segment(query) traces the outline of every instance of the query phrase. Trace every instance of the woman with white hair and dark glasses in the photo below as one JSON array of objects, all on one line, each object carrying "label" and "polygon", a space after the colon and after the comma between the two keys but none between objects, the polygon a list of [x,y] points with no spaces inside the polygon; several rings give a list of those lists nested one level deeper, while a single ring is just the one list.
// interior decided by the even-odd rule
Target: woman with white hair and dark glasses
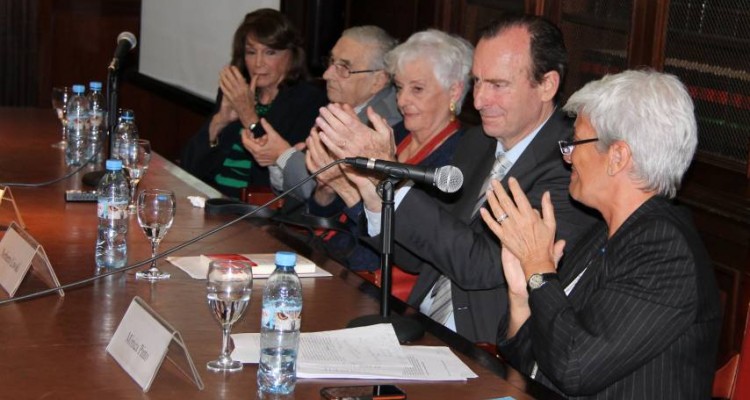
[{"label": "woman with white hair and dark glasses", "polygon": [[572,166],[570,194],[576,200],[599,211],[604,219],[572,248],[564,250],[564,241],[555,242],[555,217],[549,194],[544,195],[541,212],[534,211],[515,180],[509,180],[510,197],[496,181],[488,198],[492,212],[481,210],[484,220],[502,242],[503,266],[509,289],[509,313],[500,330],[499,351],[520,370],[570,398],[617,399],[710,399],[720,330],[719,297],[711,262],[687,211],[671,203],[697,146],[697,128],[692,101],[684,85],[674,76],[652,71],[627,71],[591,82],[570,97],[564,109],[577,115],[573,139],[559,143],[564,160]]}]

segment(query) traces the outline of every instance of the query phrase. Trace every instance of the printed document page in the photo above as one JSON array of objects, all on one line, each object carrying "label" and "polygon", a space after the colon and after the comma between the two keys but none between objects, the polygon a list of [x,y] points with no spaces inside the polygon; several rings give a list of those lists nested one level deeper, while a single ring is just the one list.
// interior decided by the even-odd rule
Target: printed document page
[{"label": "printed document page", "polygon": [[[298,378],[337,378],[421,380],[436,381],[465,380],[476,376],[448,347],[417,346],[400,346],[390,323],[370,326],[323,332],[301,333],[297,372]],[[231,358],[247,363],[257,363],[259,359],[260,345],[260,334],[253,333],[231,335],[236,346]]]}]

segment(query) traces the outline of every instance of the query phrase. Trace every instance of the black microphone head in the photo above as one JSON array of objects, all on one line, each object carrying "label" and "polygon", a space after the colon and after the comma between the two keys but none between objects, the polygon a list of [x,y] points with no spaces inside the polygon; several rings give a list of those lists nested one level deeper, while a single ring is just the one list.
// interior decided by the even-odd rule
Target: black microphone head
[{"label": "black microphone head", "polygon": [[443,192],[448,193],[453,193],[459,190],[463,184],[463,175],[461,170],[454,166],[449,165],[438,168],[435,172],[434,183],[437,188]]},{"label": "black microphone head", "polygon": [[126,31],[124,31],[119,34],[117,38],[117,43],[118,43],[122,40],[127,40],[131,45],[131,49],[135,48],[137,44],[137,40],[134,34],[130,32]]}]

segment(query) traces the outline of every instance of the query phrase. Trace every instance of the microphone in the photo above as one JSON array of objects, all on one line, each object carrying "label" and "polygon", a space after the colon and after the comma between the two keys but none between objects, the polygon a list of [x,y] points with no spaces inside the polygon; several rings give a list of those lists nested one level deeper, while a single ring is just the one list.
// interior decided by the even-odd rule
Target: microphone
[{"label": "microphone", "polygon": [[422,182],[436,187],[441,191],[447,193],[453,193],[459,190],[463,183],[463,175],[460,169],[454,166],[449,165],[437,168],[420,166],[367,158],[363,157],[345,158],[345,163],[360,169],[369,170],[383,173],[391,177],[399,179],[409,179],[418,182]]},{"label": "microphone", "polygon": [[136,47],[137,41],[135,35],[130,32],[125,31],[119,34],[117,38],[117,46],[112,60],[108,67],[109,71],[117,71],[119,68],[120,61],[128,52]]}]

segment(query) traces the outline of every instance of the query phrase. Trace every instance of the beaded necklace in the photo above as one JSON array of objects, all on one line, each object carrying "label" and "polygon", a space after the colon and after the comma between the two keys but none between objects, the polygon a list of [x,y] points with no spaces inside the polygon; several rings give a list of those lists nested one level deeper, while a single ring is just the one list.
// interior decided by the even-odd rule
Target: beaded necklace
[{"label": "beaded necklace", "polygon": [[273,99],[270,104],[261,104],[260,102],[259,95],[256,91],[255,98],[255,109],[256,113],[259,118],[265,117],[268,113],[273,103]]}]

